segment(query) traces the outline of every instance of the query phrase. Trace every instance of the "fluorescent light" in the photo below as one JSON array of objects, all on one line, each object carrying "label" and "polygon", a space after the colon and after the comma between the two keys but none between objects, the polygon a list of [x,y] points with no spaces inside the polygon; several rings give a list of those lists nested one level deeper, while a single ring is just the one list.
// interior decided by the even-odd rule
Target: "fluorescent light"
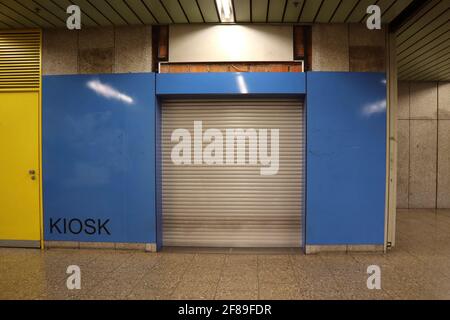
[{"label": "fluorescent light", "polygon": [[216,0],[216,2],[221,22],[225,22],[230,23],[234,22],[234,18],[232,0]]}]

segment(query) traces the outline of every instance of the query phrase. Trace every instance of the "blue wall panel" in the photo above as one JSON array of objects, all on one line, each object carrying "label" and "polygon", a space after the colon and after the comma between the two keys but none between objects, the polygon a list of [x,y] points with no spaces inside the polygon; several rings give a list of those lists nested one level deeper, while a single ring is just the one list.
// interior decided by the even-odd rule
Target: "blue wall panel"
[{"label": "blue wall panel", "polygon": [[306,245],[359,244],[384,244],[386,152],[386,86],[385,75],[380,73],[344,73],[312,72],[307,74],[307,188]]},{"label": "blue wall panel", "polygon": [[43,134],[44,218],[45,240],[116,242],[135,242],[156,243],[155,186],[155,74],[117,74],[115,75],[102,75],[46,76],[43,81]]},{"label": "blue wall panel", "polygon": [[247,95],[263,94],[266,95],[298,95],[306,93],[306,78],[304,73],[240,73],[201,73],[157,74],[157,83],[156,90],[158,95]]}]

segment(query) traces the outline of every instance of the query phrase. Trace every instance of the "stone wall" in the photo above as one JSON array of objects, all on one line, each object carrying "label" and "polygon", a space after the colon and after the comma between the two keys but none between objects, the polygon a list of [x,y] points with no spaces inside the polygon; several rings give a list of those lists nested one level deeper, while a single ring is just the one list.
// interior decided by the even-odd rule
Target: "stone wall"
[{"label": "stone wall", "polygon": [[364,24],[314,24],[312,27],[312,71],[375,72],[386,72],[385,59],[386,54],[385,49],[385,30],[368,30]]},{"label": "stone wall", "polygon": [[135,26],[131,27],[120,27],[84,28],[79,31],[70,31],[66,29],[49,29],[43,31],[43,53],[42,63],[44,75],[79,74],[112,73],[147,72],[151,72],[152,64],[152,30],[150,26]]},{"label": "stone wall", "polygon": [[397,178],[398,176],[397,208],[450,208],[450,82],[399,82],[398,91],[398,163]]}]

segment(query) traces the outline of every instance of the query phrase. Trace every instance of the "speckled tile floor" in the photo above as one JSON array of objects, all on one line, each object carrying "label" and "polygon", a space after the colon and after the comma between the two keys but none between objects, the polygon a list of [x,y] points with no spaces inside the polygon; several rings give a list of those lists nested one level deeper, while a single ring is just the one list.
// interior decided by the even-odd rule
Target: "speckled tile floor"
[{"label": "speckled tile floor", "polygon": [[[162,252],[157,254],[123,251],[52,249],[46,251],[22,249],[0,249],[0,299],[450,299],[450,210],[399,210],[397,225],[397,246],[386,255],[362,253],[338,253],[307,256],[291,252],[283,254],[255,252],[251,254]],[[368,290],[366,286],[367,275],[366,270],[368,265],[379,265],[382,272],[382,290]],[[81,290],[68,290],[66,286],[66,268],[70,265],[78,265],[81,269]]]}]

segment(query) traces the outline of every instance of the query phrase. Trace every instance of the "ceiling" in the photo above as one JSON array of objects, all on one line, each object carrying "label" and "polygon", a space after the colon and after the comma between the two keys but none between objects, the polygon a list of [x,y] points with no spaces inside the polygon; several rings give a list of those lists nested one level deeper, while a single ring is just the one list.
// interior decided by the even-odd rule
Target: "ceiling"
[{"label": "ceiling", "polygon": [[[99,26],[149,24],[192,23],[219,23],[220,20],[215,0],[70,0],[0,0],[0,28],[13,28],[36,27],[48,28],[55,27],[64,27],[67,18],[66,9],[71,4],[79,5],[83,12],[82,23],[86,26]],[[412,0],[233,0],[235,21],[241,23],[325,23],[360,22],[365,19],[367,5],[376,4],[382,8],[382,20],[385,24],[390,22],[412,2]]]},{"label": "ceiling", "polygon": [[450,15],[450,0],[432,0],[425,5],[407,22],[396,32],[398,70],[399,74],[399,79],[404,80],[422,80],[420,81],[433,80],[450,81],[450,25],[449,21]]},{"label": "ceiling", "polygon": [[[356,23],[365,21],[367,7],[372,4],[380,5],[382,13],[382,23],[394,22],[412,6],[422,3],[420,9],[414,12],[414,17],[401,25],[397,31],[397,48],[399,72],[400,79],[417,80],[450,80],[450,67],[449,62],[450,47],[449,0],[427,0],[423,1],[411,0],[232,0],[236,23]],[[33,28],[39,27],[44,28],[65,27],[67,18],[66,9],[71,4],[79,5],[82,10],[82,25],[87,26],[113,26],[150,24],[221,23],[215,0],[11,0],[0,0],[0,29]]]}]

